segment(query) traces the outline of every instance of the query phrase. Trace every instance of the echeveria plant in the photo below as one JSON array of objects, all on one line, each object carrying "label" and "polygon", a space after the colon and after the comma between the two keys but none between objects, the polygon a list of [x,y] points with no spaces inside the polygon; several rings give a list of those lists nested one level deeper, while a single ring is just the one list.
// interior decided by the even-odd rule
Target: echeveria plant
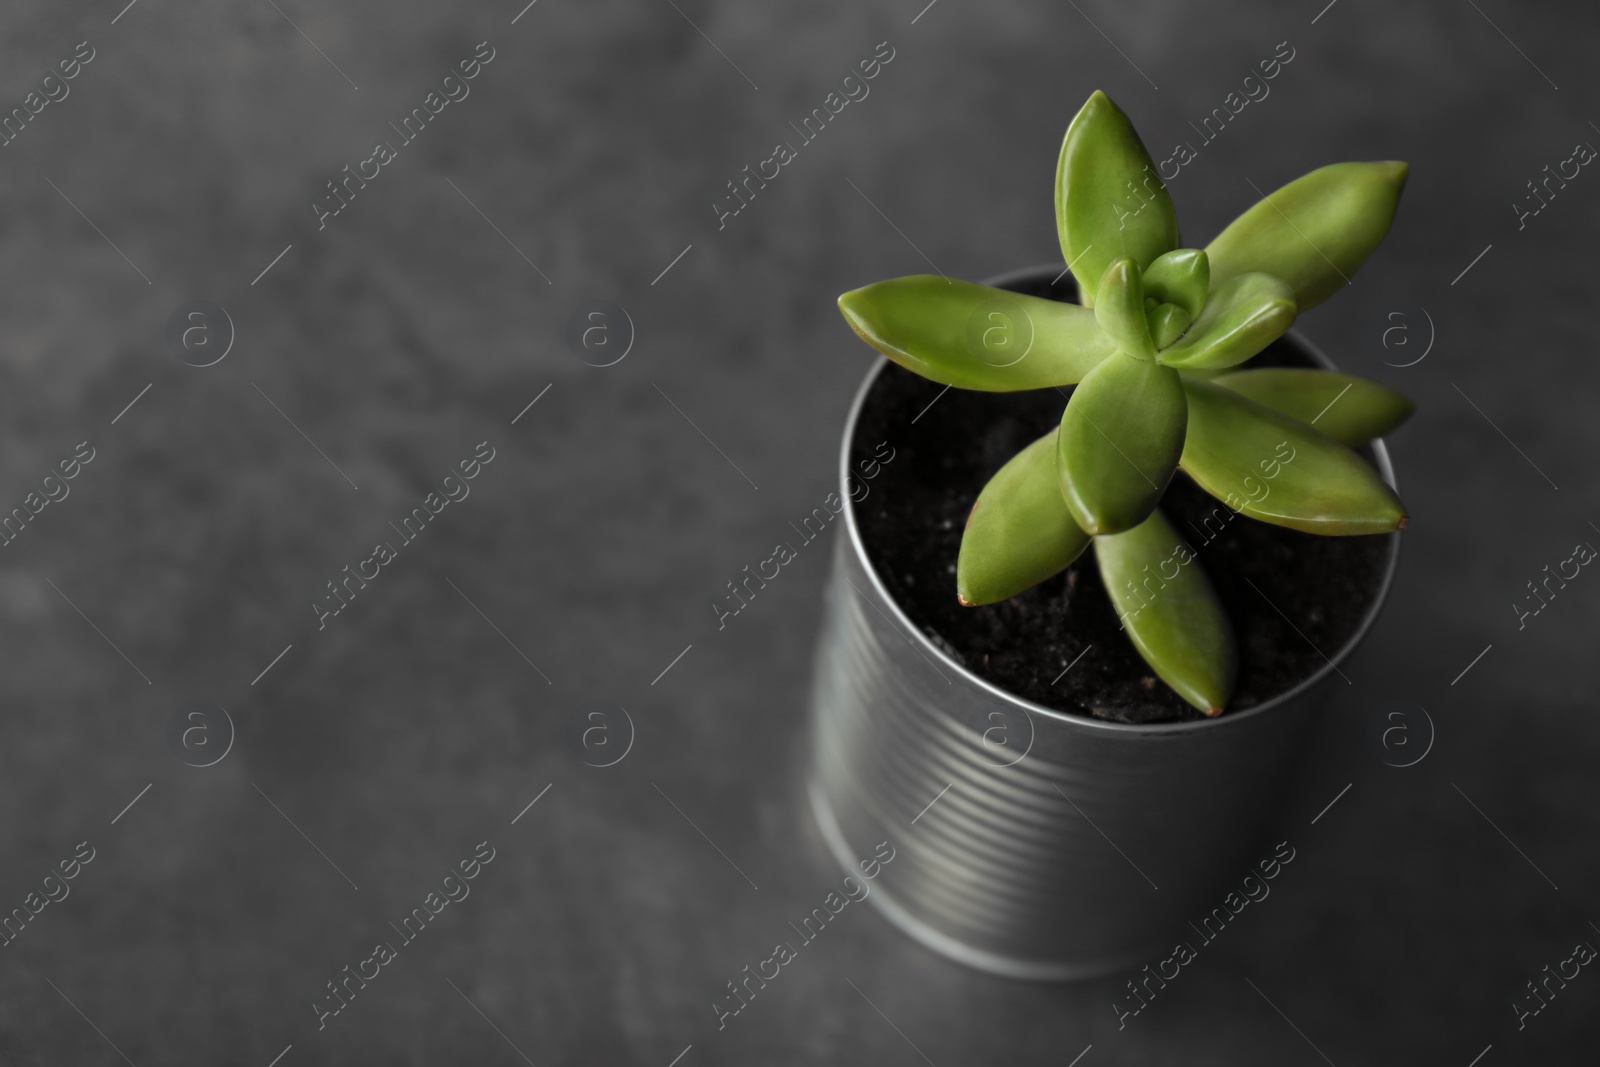
[{"label": "echeveria plant", "polygon": [[1411,403],[1382,385],[1312,368],[1235,369],[1285,332],[1297,314],[1337,292],[1373,251],[1389,228],[1408,170],[1403,162],[1350,162],[1321,167],[1279,189],[1239,216],[1204,249],[1182,247],[1173,205],[1128,117],[1097,90],[1071,122],[1061,148],[1055,187],[1056,222],[1062,251],[1081,291],[1078,305],[1021,295],[940,276],[910,276],[877,283],[840,296],[839,307],[858,335],[899,365],[939,384],[985,392],[1074,386],[1058,427],[1017,454],[987,483],[970,512],[957,564],[957,595],[969,607],[1003,601],[1067,568],[1090,544],[1125,631],[1150,667],[1185,700],[1209,716],[1220,714],[1232,693],[1237,656],[1232,627],[1200,565],[1157,506],[1179,467],[1204,490],[1250,518],[1322,535],[1376,534],[1403,528],[1406,513],[1390,487],[1352,448],[1393,429],[1411,413]]}]

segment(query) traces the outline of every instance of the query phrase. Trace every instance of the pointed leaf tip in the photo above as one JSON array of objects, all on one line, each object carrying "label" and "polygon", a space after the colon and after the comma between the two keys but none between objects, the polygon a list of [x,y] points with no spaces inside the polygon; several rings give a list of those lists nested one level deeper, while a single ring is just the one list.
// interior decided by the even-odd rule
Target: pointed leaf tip
[{"label": "pointed leaf tip", "polygon": [[1175,304],[1187,312],[1191,320],[1200,314],[1205,303],[1210,285],[1210,268],[1208,254],[1202,249],[1176,249],[1160,256],[1150,264],[1143,277],[1145,292],[1159,301]]},{"label": "pointed leaf tip", "polygon": [[1404,161],[1383,161],[1373,164],[1386,179],[1402,189],[1409,176],[1409,164]]}]

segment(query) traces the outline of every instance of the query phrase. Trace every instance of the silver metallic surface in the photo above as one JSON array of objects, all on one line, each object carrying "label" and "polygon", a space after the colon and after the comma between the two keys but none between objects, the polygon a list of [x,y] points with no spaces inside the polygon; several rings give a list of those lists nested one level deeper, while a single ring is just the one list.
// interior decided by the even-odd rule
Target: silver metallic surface
[{"label": "silver metallic surface", "polygon": [[[1326,682],[1369,630],[1387,595],[1398,557],[1399,536],[1392,535],[1380,593],[1351,641],[1297,688],[1257,707],[1199,722],[1136,726],[1050,710],[1002,691],[960,666],[910,621],[887,593],[866,557],[849,494],[849,445],[867,392],[884,363],[867,374],[845,428],[841,475],[847,534],[837,541],[813,683],[811,802],[823,834],[839,863],[853,869],[885,840],[897,854],[877,878],[870,898],[891,921],[936,951],[982,970],[1018,978],[1075,980],[1142,962],[1169,946],[1186,921],[1209,910],[1268,845],[1264,837],[1327,693]],[[1393,484],[1390,460],[1381,441],[1373,443],[1377,468]],[[1323,366],[1332,365],[1302,338],[1295,341]]]}]

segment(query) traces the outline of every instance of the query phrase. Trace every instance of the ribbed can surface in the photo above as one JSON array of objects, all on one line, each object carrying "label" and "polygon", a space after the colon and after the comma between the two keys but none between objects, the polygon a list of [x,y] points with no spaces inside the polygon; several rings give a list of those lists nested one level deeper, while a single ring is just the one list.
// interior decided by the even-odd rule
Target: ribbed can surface
[{"label": "ribbed can surface", "polygon": [[[896,858],[882,869],[870,896],[894,923],[940,952],[973,966],[1013,977],[1059,979],[1087,977],[1145,961],[1166,947],[1186,920],[1211,908],[1267,843],[1263,839],[1327,692],[1325,681],[1369,629],[1390,586],[1399,540],[1393,534],[1381,591],[1354,637],[1323,670],[1290,692],[1255,708],[1199,722],[1141,726],[1102,721],[1051,710],[1004,692],[958,665],[921,632],[887,595],[864,552],[847,484],[849,444],[875,368],[861,389],[846,429],[840,496],[846,503],[846,528],[837,542],[814,678],[810,800],[835,859],[852,869],[887,840]],[[1375,442],[1377,468],[1393,483],[1387,452]],[[1328,361],[1300,340],[1320,364]]]}]

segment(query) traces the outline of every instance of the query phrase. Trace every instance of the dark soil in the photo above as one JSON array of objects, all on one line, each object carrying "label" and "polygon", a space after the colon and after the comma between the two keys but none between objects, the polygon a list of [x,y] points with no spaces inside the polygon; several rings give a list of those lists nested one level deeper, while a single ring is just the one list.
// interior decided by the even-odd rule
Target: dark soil
[{"label": "dark soil", "polygon": [[[999,605],[962,608],[955,593],[956,560],[967,515],[982,486],[1015,453],[1058,424],[1069,389],[996,394],[949,390],[889,364],[875,380],[861,413],[850,450],[856,470],[884,440],[896,450],[894,461],[882,467],[869,498],[855,511],[871,563],[905,613],[952,658],[989,682],[1039,704],[1072,713],[1131,723],[1169,722],[1203,718],[1154,675],[1121,630],[1090,550],[1063,573]],[[1352,637],[1379,590],[1387,552],[1386,536],[1319,537],[1237,516],[1219,524],[1227,509],[1178,472],[1161,507],[1195,552],[1232,619],[1240,649],[1238,684],[1228,712],[1246,709],[1284,693],[1314,673]],[[1285,338],[1255,358],[1251,366],[1314,366],[1302,350]],[[1069,278],[1053,289],[1043,276],[1024,293],[1075,301]]]}]

